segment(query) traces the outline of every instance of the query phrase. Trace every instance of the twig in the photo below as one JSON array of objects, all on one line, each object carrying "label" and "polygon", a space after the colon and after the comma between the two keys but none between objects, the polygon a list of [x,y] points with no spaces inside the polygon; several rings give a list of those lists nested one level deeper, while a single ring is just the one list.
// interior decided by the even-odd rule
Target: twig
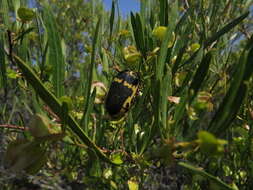
[{"label": "twig", "polygon": [[44,106],[44,110],[50,114],[54,119],[55,122],[60,123],[61,123],[61,119],[47,106]]},{"label": "twig", "polygon": [[26,131],[29,129],[23,126],[20,126],[8,124],[2,124],[4,125],[0,125],[0,127],[12,129],[16,129]]}]

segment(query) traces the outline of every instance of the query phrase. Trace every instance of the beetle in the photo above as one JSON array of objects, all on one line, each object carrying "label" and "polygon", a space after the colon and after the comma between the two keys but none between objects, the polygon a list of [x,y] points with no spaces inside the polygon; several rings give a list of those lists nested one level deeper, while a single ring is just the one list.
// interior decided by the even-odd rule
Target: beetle
[{"label": "beetle", "polygon": [[132,105],[133,101],[137,94],[138,89],[140,84],[140,80],[138,74],[132,71],[126,70],[120,72],[114,77],[109,89],[105,102],[105,107],[112,119],[119,119],[126,114]]}]

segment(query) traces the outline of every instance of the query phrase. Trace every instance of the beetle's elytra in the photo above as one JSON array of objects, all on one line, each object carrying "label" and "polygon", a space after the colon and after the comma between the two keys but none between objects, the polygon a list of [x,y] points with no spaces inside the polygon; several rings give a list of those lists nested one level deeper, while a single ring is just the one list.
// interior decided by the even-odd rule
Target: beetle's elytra
[{"label": "beetle's elytra", "polygon": [[110,116],[114,119],[116,119],[120,118],[128,111],[132,104],[135,97],[136,96],[140,81],[138,75],[132,71],[126,70],[118,73],[114,78],[109,89],[105,103],[105,107]]}]

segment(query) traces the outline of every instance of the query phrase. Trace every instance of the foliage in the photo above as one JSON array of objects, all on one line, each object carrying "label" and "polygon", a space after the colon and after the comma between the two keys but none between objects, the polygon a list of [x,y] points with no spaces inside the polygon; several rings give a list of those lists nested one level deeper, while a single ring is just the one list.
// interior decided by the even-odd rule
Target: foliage
[{"label": "foliage", "polygon": [[[0,133],[4,138],[3,143],[6,154],[3,163],[14,173],[26,172],[36,176],[37,172],[44,174],[57,172],[60,167],[61,175],[66,178],[66,182],[75,182],[89,189],[154,189],[168,188],[197,189],[249,189],[252,185],[253,170],[251,158],[253,127],[252,76],[253,39],[251,28],[252,16],[248,9],[253,6],[250,0],[202,1],[173,1],[161,0],[140,1],[140,13],[132,13],[126,18],[122,18],[118,9],[118,1],[113,1],[111,11],[105,11],[101,1],[14,1],[0,0],[0,49],[1,83]],[[112,121],[106,112],[103,103],[113,76],[120,70],[130,69],[138,73],[141,79],[141,86],[134,105],[126,115],[118,121]],[[4,178],[0,176],[0,186],[8,188],[17,188]],[[173,171],[177,173],[162,175],[163,171]],[[172,174],[176,185],[170,182]]]}]

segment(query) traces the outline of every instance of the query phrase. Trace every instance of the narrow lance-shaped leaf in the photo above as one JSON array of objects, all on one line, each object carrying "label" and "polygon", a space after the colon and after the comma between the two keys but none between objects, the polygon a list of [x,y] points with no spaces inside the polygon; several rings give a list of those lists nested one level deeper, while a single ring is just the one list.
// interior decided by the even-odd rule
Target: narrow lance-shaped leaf
[{"label": "narrow lance-shaped leaf", "polygon": [[162,128],[165,133],[163,135],[166,137],[164,138],[168,137],[169,134],[167,134],[167,128],[168,112],[167,108],[168,102],[168,96],[171,96],[172,94],[171,78],[172,80],[171,70],[169,66],[167,69],[167,71],[162,81],[162,87],[164,88],[160,88],[160,93],[161,95],[160,100],[160,104],[161,122]]},{"label": "narrow lance-shaped leaf", "polygon": [[167,26],[168,24],[168,11],[169,13],[168,8],[168,0],[161,0],[159,1],[160,3],[160,15],[159,13],[160,21],[160,25],[163,26]]},{"label": "narrow lance-shaped leaf", "polygon": [[209,67],[211,60],[212,56],[211,52],[208,52],[204,58],[202,60],[195,74],[192,82],[191,83],[190,88],[190,92],[192,89],[194,93],[192,97],[191,96],[191,100],[193,99],[199,90],[204,81],[204,80],[207,75],[208,69],[209,71]]},{"label": "narrow lance-shaped leaf", "polygon": [[[175,111],[174,118],[173,118],[175,122],[174,122],[171,127],[173,131],[174,130],[176,135],[178,139],[181,139],[182,137],[182,133],[183,129],[180,124],[185,115],[186,107],[186,106],[189,101],[191,97],[189,93],[188,94],[190,87],[187,85],[192,77],[192,73],[190,72],[188,72],[183,82],[182,87],[180,90],[181,98],[180,97],[180,102],[176,107]],[[205,62],[203,57],[202,60],[201,60],[203,49],[202,47],[199,52],[198,50],[195,57],[192,57],[192,62],[194,65],[194,62],[201,62],[204,66]],[[196,75],[201,75],[201,73],[196,73]],[[195,85],[191,87],[193,87],[197,84],[193,84]],[[193,82],[196,83],[198,83],[197,82]],[[203,77],[205,77],[204,75]],[[196,79],[194,80],[196,81]]]},{"label": "narrow lance-shaped leaf", "polygon": [[31,32],[36,28],[32,27],[30,28],[29,28],[23,31],[15,40],[16,41],[21,40],[22,41],[25,35],[29,34]]},{"label": "narrow lance-shaped leaf", "polygon": [[5,91],[5,96],[8,88],[7,85],[7,81],[6,66],[6,62],[4,50],[4,33],[0,31],[1,32],[0,35],[0,66],[1,78],[2,86],[4,87]]},{"label": "narrow lance-shaped leaf", "polygon": [[174,118],[173,118],[175,122],[173,123],[171,127],[172,131],[172,133],[176,136],[178,140],[182,140],[182,130],[183,130],[181,126],[180,124],[179,126],[179,124],[184,116],[185,116],[186,105],[188,101],[189,97],[187,91],[185,90],[180,94],[184,94],[181,98],[180,96],[180,101],[176,108],[174,115]]},{"label": "narrow lance-shaped leaf", "polygon": [[112,1],[111,13],[110,18],[110,37],[111,39],[113,28],[114,23],[115,11],[115,3],[116,2]]},{"label": "narrow lance-shaped leaf", "polygon": [[188,163],[180,162],[179,161],[179,166],[180,166],[188,170],[189,170],[195,174],[196,174],[200,175],[213,182],[217,184],[221,189],[228,190],[236,190],[230,186],[222,181],[218,178],[206,172],[202,169],[196,167]]},{"label": "narrow lance-shaped leaf", "polygon": [[[228,32],[233,28],[236,26],[249,15],[249,12],[247,12],[245,13],[239,17],[235,19],[229,23],[216,33],[212,36],[207,39],[204,43],[204,49],[206,48],[221,37],[222,36]],[[191,57],[184,62],[184,65],[187,65],[191,63],[198,54],[201,49],[200,49],[195,52],[194,53]],[[182,68],[182,65],[181,66]]]},{"label": "narrow lance-shaped leaf", "polygon": [[173,78],[176,73],[178,69],[180,62],[182,61],[183,55],[186,51],[187,47],[186,45],[179,50],[175,63],[172,65],[172,74]]},{"label": "narrow lance-shaped leaf", "polygon": [[230,124],[235,117],[240,108],[241,105],[246,94],[247,88],[247,83],[249,79],[253,72],[252,62],[253,60],[253,49],[252,44],[251,42],[251,47],[249,46],[248,45],[242,54],[239,61],[237,65],[237,69],[232,81],[229,89],[226,95],[218,109],[208,128],[210,131],[216,135],[222,136],[230,126]]},{"label": "narrow lance-shaped leaf", "polygon": [[8,2],[7,0],[0,0],[0,10],[1,10],[0,14],[0,18],[3,18],[3,22],[6,28],[10,27],[9,26],[9,17],[10,19],[9,15],[9,11]]},{"label": "narrow lance-shaped leaf", "polygon": [[144,36],[143,31],[141,18],[139,14],[136,14],[136,17],[131,11],[131,23],[134,35],[134,38],[136,43],[137,49],[141,52],[144,57],[146,53],[145,51]]},{"label": "narrow lance-shaped leaf", "polygon": [[[86,83],[87,87],[84,89],[86,89],[85,96],[86,97],[84,110],[83,117],[86,117],[88,111],[88,107],[90,102],[89,103],[90,98],[91,94],[90,96],[91,87],[93,76],[93,70],[95,63],[95,57],[97,45],[97,40],[99,31],[100,23],[100,19],[99,19],[96,26],[94,35],[92,47],[92,51],[90,63],[87,78],[88,76],[87,85]],[[82,122],[83,120],[85,118],[82,118]]]},{"label": "narrow lance-shaped leaf", "polygon": [[189,11],[190,13],[191,9],[187,9],[186,12],[184,12],[177,24],[175,28],[175,33],[177,34],[181,28],[182,27],[184,26],[186,21],[187,21],[187,17],[189,16]]},{"label": "narrow lance-shaped leaf", "polygon": [[40,97],[50,108],[60,119],[66,122],[66,125],[68,125],[75,135],[80,138],[80,140],[90,148],[94,150],[100,158],[110,163],[115,164],[104,154],[100,148],[96,146],[96,144],[92,142],[86,134],[77,123],[70,114],[67,114],[67,118],[62,118],[66,116],[66,112],[65,114],[63,109],[62,111],[62,106],[59,100],[49,91],[46,88],[37,76],[27,64],[17,56],[13,55],[14,60],[17,65],[22,72],[29,84],[31,84],[34,89],[36,92]]},{"label": "narrow lance-shaped leaf", "polygon": [[[96,95],[96,88],[94,88],[94,89],[89,100],[89,102],[86,114],[83,116],[84,122],[84,126],[85,132],[88,132],[88,126],[90,118],[90,114],[91,114],[93,108],[94,102]],[[95,143],[95,139],[93,139],[94,141]]]},{"label": "narrow lance-shaped leaf", "polygon": [[168,28],[167,26],[166,34],[162,43],[160,53],[158,59],[158,63],[156,69],[156,78],[159,80],[163,79],[162,78],[162,71],[163,71],[166,59],[168,50],[168,44],[170,40],[171,40],[173,36],[172,33],[175,27],[176,23],[177,14],[178,6],[177,2],[178,1],[174,2],[171,11],[172,11],[169,18],[171,18],[171,23],[170,21]]},{"label": "narrow lance-shaped leaf", "polygon": [[235,19],[226,25],[220,30],[212,36],[206,40],[206,43],[205,41],[204,46],[205,48],[212,44],[213,42],[217,40],[223,35],[228,32],[242,21],[249,15],[249,11],[247,11],[247,12],[243,14],[239,17]]},{"label": "narrow lance-shaped leaf", "polygon": [[[5,37],[5,31],[1,29],[0,30],[0,67],[2,87],[3,86],[5,90],[5,96],[6,94],[8,89],[7,84],[6,64],[6,59],[4,51]],[[4,27],[7,29],[9,26],[9,12],[8,1],[6,0],[0,0],[0,17],[3,21]]]},{"label": "narrow lance-shaped leaf", "polygon": [[64,81],[65,69],[64,57],[63,54],[62,49],[60,36],[56,26],[57,25],[54,17],[49,7],[44,7],[44,15],[43,19],[44,19],[47,32],[48,36],[48,41],[49,55],[48,60],[50,65],[51,63],[53,70],[53,84],[55,91],[55,93],[57,97],[61,97],[64,93],[64,85],[62,85]]}]

